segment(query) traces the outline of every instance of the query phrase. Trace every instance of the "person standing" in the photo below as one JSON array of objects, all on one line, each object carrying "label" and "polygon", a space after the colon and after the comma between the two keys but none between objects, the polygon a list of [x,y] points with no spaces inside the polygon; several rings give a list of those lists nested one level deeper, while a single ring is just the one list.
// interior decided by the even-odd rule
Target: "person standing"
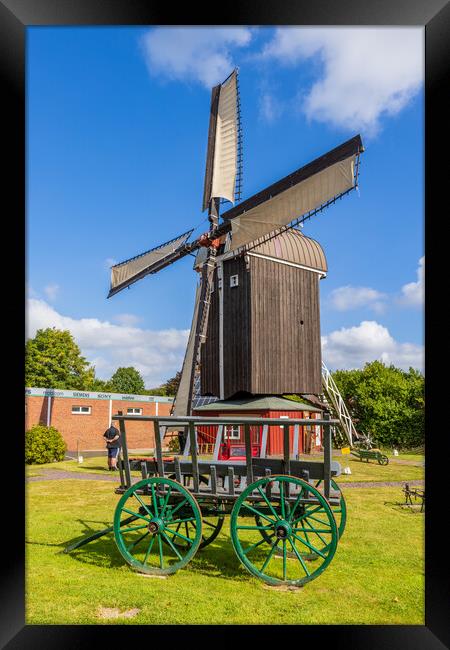
[{"label": "person standing", "polygon": [[103,436],[106,441],[106,445],[108,452],[108,467],[109,471],[118,471],[117,462],[121,447],[121,436],[119,430],[112,425],[104,432]]}]

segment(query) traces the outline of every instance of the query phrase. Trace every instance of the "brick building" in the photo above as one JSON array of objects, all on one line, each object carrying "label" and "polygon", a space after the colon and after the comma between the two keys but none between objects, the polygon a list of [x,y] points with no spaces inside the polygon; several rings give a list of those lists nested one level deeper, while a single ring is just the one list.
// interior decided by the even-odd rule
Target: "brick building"
[{"label": "brick building", "polygon": [[[92,392],[37,388],[25,388],[25,426],[26,430],[37,424],[55,427],[62,435],[67,444],[68,452],[99,450],[105,451],[103,433],[110,425],[112,415],[121,411],[125,415],[169,415],[173,399],[171,397]],[[152,422],[127,421],[126,425],[128,448],[133,449],[148,449],[154,447],[154,431]]]}]

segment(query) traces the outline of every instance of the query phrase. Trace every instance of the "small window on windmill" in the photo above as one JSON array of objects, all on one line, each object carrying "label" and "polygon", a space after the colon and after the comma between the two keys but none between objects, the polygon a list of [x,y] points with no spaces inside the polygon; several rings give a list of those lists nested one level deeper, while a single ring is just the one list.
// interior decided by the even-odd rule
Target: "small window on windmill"
[{"label": "small window on windmill", "polygon": [[234,287],[238,286],[239,282],[238,281],[238,275],[234,275],[230,276],[230,287]]}]

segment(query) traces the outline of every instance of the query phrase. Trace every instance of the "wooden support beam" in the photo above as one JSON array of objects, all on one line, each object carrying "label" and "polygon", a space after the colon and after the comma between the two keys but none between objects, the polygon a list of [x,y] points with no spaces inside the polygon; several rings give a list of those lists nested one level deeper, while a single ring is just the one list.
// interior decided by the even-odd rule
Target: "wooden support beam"
[{"label": "wooden support beam", "polygon": [[260,455],[261,459],[266,457],[267,445],[268,434],[269,426],[265,423],[262,428],[262,437],[261,444]]},{"label": "wooden support beam", "polygon": [[285,467],[285,473],[290,475],[290,449],[289,430],[290,424],[283,424],[283,456]]},{"label": "wooden support beam", "polygon": [[[323,436],[324,458],[324,496],[328,501],[330,494],[331,470],[332,455],[331,432],[331,425],[326,423],[323,427]],[[324,413],[323,418],[326,420],[330,420],[330,413]]]},{"label": "wooden support beam", "polygon": [[213,456],[213,460],[218,460],[219,453],[220,449],[220,446],[222,442],[224,427],[224,425],[218,425],[215,443],[214,446]]},{"label": "wooden support beam", "polygon": [[192,469],[194,488],[194,492],[197,493],[199,492],[199,473],[198,464],[197,449],[196,430],[194,422],[189,422],[189,432],[190,444],[192,463]]},{"label": "wooden support beam", "polygon": [[229,467],[228,470],[228,492],[230,496],[234,496],[235,492],[234,485],[234,471],[233,467]]},{"label": "wooden support beam", "polygon": [[180,483],[182,482],[182,478],[180,464],[180,458],[176,455],[174,459],[175,473],[176,481]]},{"label": "wooden support beam", "polygon": [[[124,464],[124,470],[126,482],[126,486],[127,488],[131,486],[131,479],[130,466],[128,454],[128,447],[126,437],[126,432],[125,423],[123,420],[119,420],[119,428],[121,436],[122,452]],[[120,416],[123,413],[119,412]]]},{"label": "wooden support beam", "polygon": [[293,446],[293,455],[295,460],[298,460],[299,452],[299,431],[300,427],[297,423],[296,425],[294,425]]},{"label": "wooden support beam", "polygon": [[217,492],[217,474],[216,467],[212,465],[210,467],[210,475],[211,479],[210,486],[212,494],[216,494]]},{"label": "wooden support beam", "polygon": [[158,420],[154,420],[154,432],[155,438],[156,456],[158,472],[159,476],[164,476],[164,466],[162,452],[162,447],[160,429]]},{"label": "wooden support beam", "polygon": [[250,424],[244,424],[244,434],[246,454],[247,478],[247,485],[253,484],[253,477],[252,454],[251,435],[250,428]]}]

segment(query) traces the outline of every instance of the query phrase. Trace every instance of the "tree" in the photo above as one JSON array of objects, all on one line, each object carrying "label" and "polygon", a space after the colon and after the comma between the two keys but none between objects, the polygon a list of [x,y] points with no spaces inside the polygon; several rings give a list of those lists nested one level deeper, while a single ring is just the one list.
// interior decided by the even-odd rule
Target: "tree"
[{"label": "tree", "polygon": [[168,396],[176,396],[181,378],[181,371],[178,371],[175,376],[169,379],[159,387],[165,392],[161,393]]},{"label": "tree", "polygon": [[27,387],[56,388],[70,390],[92,390],[95,374],[94,369],[83,356],[71,333],[67,330],[59,330],[55,328],[47,328],[37,330],[35,337],[26,341],[25,358],[25,382]]},{"label": "tree", "polygon": [[375,361],[365,365],[362,370],[340,370],[333,373],[333,377],[355,422],[357,431],[366,434],[370,433],[378,444],[401,447],[413,447],[423,445],[425,440],[424,423],[424,376],[412,367],[406,372],[392,365],[388,367],[381,362]]},{"label": "tree", "polygon": [[113,392],[135,394],[144,394],[145,388],[144,381],[139,371],[132,367],[119,367],[113,375],[108,383],[109,388]]}]

